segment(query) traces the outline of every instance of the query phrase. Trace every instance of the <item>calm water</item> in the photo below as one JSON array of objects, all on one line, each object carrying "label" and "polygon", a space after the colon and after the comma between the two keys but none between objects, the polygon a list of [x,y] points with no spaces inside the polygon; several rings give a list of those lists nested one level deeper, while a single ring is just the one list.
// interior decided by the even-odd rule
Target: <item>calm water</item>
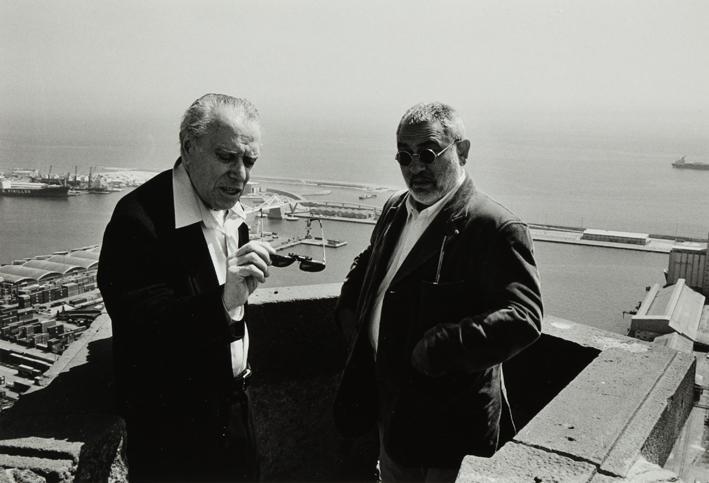
[{"label": "calm water", "polygon": [[[478,186],[531,222],[655,233],[705,236],[709,230],[709,172],[671,169],[670,162],[683,154],[689,159],[709,162],[709,132],[687,124],[612,124],[540,122],[534,125],[510,122],[469,127],[473,144],[468,169]],[[648,284],[661,281],[667,255],[538,243],[536,249],[543,281],[547,312],[623,333],[629,321],[620,314],[636,305]],[[355,124],[270,122],[264,152],[255,169],[254,174],[303,178],[343,180],[401,187],[400,174],[393,158],[394,140],[392,129],[380,122]],[[121,193],[105,195],[82,195],[65,200],[0,198],[0,262],[97,243]],[[13,167],[32,167],[46,170],[51,163],[55,172],[73,172],[75,164],[85,174],[90,166],[114,166],[162,170],[170,167],[177,155],[177,144],[164,130],[151,133],[148,127],[140,136],[120,136],[101,145],[99,132],[90,142],[69,142],[55,137],[48,143],[20,142],[0,132],[0,172]],[[348,240],[348,246],[328,252],[328,269],[320,274],[306,274],[293,267],[281,270],[269,280],[269,286],[341,281],[354,255],[365,247],[372,225],[326,222],[327,237]],[[303,233],[304,222],[274,222],[269,229],[281,233]]]},{"label": "calm water", "polygon": [[[542,278],[547,313],[625,334],[629,320],[622,317],[622,311],[632,308],[644,296],[644,286],[662,281],[662,270],[666,267],[667,255],[546,243],[536,243],[536,252]],[[34,199],[0,198],[0,210],[2,250],[0,262],[9,263],[14,259],[97,243],[101,241],[103,230],[121,193],[105,195],[82,195],[63,201]],[[326,221],[324,225],[327,238],[347,240],[347,245],[337,249],[327,249],[327,269],[317,274],[299,271],[295,266],[273,270],[266,286],[273,287],[290,285],[341,282],[354,256],[366,247],[372,226],[343,222]],[[284,235],[303,235],[305,228],[305,221],[267,221],[264,229]],[[300,246],[291,250],[320,259],[323,251],[317,247]],[[254,220],[250,220],[250,225],[255,228]]]}]

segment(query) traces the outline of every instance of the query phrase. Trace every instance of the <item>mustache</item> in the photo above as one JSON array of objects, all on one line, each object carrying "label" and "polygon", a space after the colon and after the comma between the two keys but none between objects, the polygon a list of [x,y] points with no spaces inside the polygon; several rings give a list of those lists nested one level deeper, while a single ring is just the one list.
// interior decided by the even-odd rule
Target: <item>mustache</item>
[{"label": "mustache", "polygon": [[426,175],[420,174],[410,178],[410,183],[432,183],[435,181],[433,177]]}]

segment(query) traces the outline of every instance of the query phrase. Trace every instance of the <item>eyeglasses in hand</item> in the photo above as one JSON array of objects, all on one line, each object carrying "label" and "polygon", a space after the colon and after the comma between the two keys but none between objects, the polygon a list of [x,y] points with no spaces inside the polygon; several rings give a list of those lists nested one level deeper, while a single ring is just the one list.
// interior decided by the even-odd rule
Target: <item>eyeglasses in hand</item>
[{"label": "eyeglasses in hand", "polygon": [[316,260],[311,257],[292,253],[285,255],[274,254],[270,255],[271,265],[280,268],[289,266],[295,262],[299,262],[299,269],[308,272],[318,272],[323,270],[326,268],[325,241],[325,236],[323,226],[319,218],[312,218],[308,220],[308,229],[311,221],[318,221],[320,228],[323,252],[322,256],[322,260]]},{"label": "eyeglasses in hand", "polygon": [[440,152],[436,153],[431,149],[429,148],[422,151],[417,154],[410,153],[406,151],[398,151],[395,158],[401,166],[408,166],[413,161],[414,157],[418,157],[421,162],[425,164],[431,164],[441,155],[451,147],[462,140],[456,140],[441,150]]}]

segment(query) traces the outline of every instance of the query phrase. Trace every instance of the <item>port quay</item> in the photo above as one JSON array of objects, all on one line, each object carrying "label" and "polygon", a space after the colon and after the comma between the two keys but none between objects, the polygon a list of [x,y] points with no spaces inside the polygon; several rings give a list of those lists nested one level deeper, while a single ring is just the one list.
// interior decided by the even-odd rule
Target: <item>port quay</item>
[{"label": "port quay", "polygon": [[[707,240],[577,227],[529,224],[534,241],[667,254],[666,284],[652,286],[634,311],[628,336],[549,315],[544,319],[542,339],[505,365],[505,376],[519,432],[491,458],[468,456],[462,462],[457,481],[583,481],[596,482],[635,481],[709,481],[706,446],[709,409],[709,287]],[[17,474],[40,481],[121,481],[130,462],[125,460],[125,425],[112,411],[111,354],[111,327],[95,282],[100,246],[92,245],[14,260],[0,268],[0,481],[18,481]],[[344,441],[336,432],[328,416],[341,364],[338,339],[331,317],[340,284],[265,287],[255,292],[250,303],[251,362],[258,377],[251,389],[258,437],[264,454],[263,471],[264,480],[343,481],[372,446],[372,440]],[[396,189],[362,184],[255,177],[242,197],[252,221],[252,233],[283,250],[303,244],[307,250],[337,250],[349,241],[322,236],[316,219],[367,225],[375,224],[384,201]],[[291,227],[291,234],[271,232],[272,226]]]},{"label": "port quay", "polygon": [[[396,188],[354,183],[271,177],[255,177],[250,190],[245,197],[246,203],[257,201],[255,205],[251,204],[251,211],[260,211],[261,215],[273,219],[284,219],[317,217],[321,219],[366,224],[375,224],[387,195],[395,192]],[[707,247],[707,239],[677,237],[668,235],[626,232],[589,228],[530,223],[530,233],[535,241],[661,253],[668,253],[676,246],[699,249]],[[358,199],[365,202],[345,201],[314,201],[311,197],[332,195],[332,188],[356,193]],[[269,187],[274,184],[292,186],[307,194],[309,198],[305,199],[303,195],[283,189]],[[377,198],[378,204],[366,203],[373,198]],[[269,200],[264,193],[269,193],[273,196]]]}]

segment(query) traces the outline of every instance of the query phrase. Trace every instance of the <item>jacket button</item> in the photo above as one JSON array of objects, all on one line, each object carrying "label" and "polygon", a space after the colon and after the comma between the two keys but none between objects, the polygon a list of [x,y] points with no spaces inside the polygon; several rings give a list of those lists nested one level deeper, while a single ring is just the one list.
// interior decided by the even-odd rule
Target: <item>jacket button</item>
[{"label": "jacket button", "polygon": [[394,290],[388,290],[388,292],[391,296],[392,295],[396,294],[396,291]]}]

